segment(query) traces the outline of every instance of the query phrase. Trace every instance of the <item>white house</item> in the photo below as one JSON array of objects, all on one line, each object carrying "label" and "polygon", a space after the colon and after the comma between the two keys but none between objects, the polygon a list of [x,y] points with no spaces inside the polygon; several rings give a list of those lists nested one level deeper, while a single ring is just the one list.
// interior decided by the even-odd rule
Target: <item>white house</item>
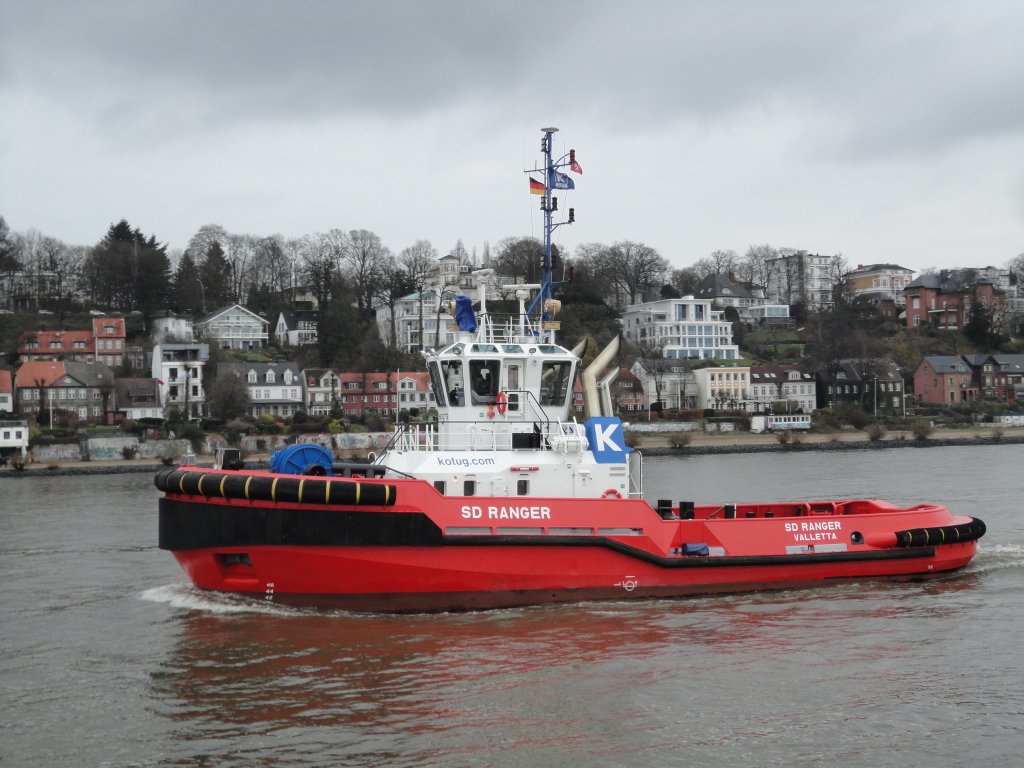
[{"label": "white house", "polygon": [[[412,293],[398,300],[395,309],[396,336],[397,348],[407,353],[411,353],[428,348],[440,348],[456,341],[458,331],[455,319],[444,309],[438,315],[438,300],[436,290],[430,289],[425,291]],[[376,309],[377,322],[382,341],[390,344],[391,332],[391,309],[385,305]],[[443,298],[446,302],[454,299],[455,293],[446,293]],[[422,333],[420,328],[421,304],[422,302]]]},{"label": "white house", "polygon": [[750,367],[708,367],[694,371],[697,390],[697,407],[703,409],[747,409],[752,405]]},{"label": "white house", "polygon": [[767,412],[772,410],[772,403],[779,402],[796,403],[796,408],[804,413],[810,413],[817,408],[816,375],[802,370],[798,366],[786,364],[784,365],[757,365],[750,368],[750,391],[753,402],[752,409],[756,412]]},{"label": "white house", "polygon": [[316,344],[318,339],[318,313],[313,310],[306,310],[292,309],[281,312],[276,323],[273,335],[276,343],[280,346],[302,346]]},{"label": "white house", "polygon": [[663,408],[674,409],[695,407],[697,396],[696,380],[686,361],[669,360],[664,358],[637,359],[630,370],[643,387],[647,402],[654,403],[660,402]]},{"label": "white house", "polygon": [[163,408],[160,398],[160,386],[156,380],[151,378],[119,378],[115,380],[116,410],[124,415],[126,419],[135,420],[147,418],[163,418]]},{"label": "white house", "polygon": [[205,389],[203,385],[205,364],[209,357],[209,345],[198,343],[165,343],[154,345],[151,368],[151,377],[156,380],[159,387],[159,400],[165,405],[172,405],[181,409],[188,419],[201,418],[207,414]]},{"label": "white house", "polygon": [[22,458],[26,458],[29,442],[29,429],[26,421],[12,421],[0,421],[0,457],[6,459],[16,454]]},{"label": "white house", "polygon": [[340,389],[338,375],[331,369],[316,368],[302,370],[302,378],[304,393],[304,405],[306,413],[313,416],[325,416],[329,414],[333,405],[339,402]]},{"label": "white house", "polygon": [[204,317],[195,323],[195,331],[199,337],[217,344],[221,349],[249,350],[261,348],[268,343],[268,324],[267,320],[237,304],[218,310]]},{"label": "white house", "polygon": [[189,317],[179,316],[171,314],[165,314],[154,318],[150,322],[150,334],[153,341],[159,343],[168,340],[180,342],[188,342],[194,340],[193,320]]},{"label": "white house", "polygon": [[625,337],[651,352],[659,352],[663,357],[680,359],[687,358],[735,360],[740,358],[739,347],[733,343],[732,325],[724,316],[724,311],[713,310],[711,299],[698,299],[688,296],[680,299],[666,299],[632,305],[626,308],[621,321]]},{"label": "white house", "polygon": [[249,398],[249,414],[255,417],[266,414],[290,417],[299,411],[304,410],[303,395],[303,381],[296,364],[288,362],[272,362],[270,363],[223,363],[218,365],[218,375],[236,374],[247,385]]}]

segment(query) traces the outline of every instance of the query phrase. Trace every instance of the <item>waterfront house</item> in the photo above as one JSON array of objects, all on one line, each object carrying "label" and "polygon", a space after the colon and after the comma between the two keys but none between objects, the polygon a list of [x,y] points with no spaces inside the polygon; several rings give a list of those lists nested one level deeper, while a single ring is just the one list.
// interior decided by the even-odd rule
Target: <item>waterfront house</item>
[{"label": "waterfront house", "polygon": [[15,387],[18,412],[50,423],[66,414],[72,415],[81,420],[98,421],[106,410],[111,407],[114,387],[113,373],[108,366],[98,363],[84,363],[76,361],[30,361],[22,365],[15,376]]},{"label": "waterfront house", "polygon": [[882,413],[901,414],[905,412],[905,387],[901,370],[895,362],[886,358],[861,358],[857,359],[840,359],[816,371],[817,407],[834,409],[844,406],[858,406],[867,413],[876,415]]},{"label": "waterfront house", "polygon": [[29,429],[26,421],[0,420],[0,463],[5,464],[13,457],[18,456],[23,459],[27,456],[29,441]]},{"label": "waterfront house", "polygon": [[304,410],[302,377],[296,364],[289,362],[245,363],[220,363],[217,368],[218,376],[236,374],[247,387],[249,399],[249,414],[254,417],[265,415],[278,416],[289,418],[299,411]]},{"label": "waterfront house", "polygon": [[116,409],[122,418],[133,420],[146,419],[163,419],[163,404],[160,399],[160,386],[156,379],[150,378],[119,378],[115,380],[116,404]]},{"label": "waterfront house", "polygon": [[777,365],[753,365],[750,370],[750,389],[752,401],[752,410],[757,413],[771,413],[783,408],[782,412],[792,411],[809,414],[817,408],[817,390],[815,374],[804,370],[799,366],[792,364],[781,364]]},{"label": "waterfront house", "polygon": [[971,368],[962,356],[936,355],[925,357],[914,372],[914,394],[917,402],[926,403],[954,404],[972,402],[979,399],[980,393],[975,383]]},{"label": "waterfront house", "polygon": [[9,416],[15,412],[14,397],[14,381],[11,371],[4,369],[0,369],[0,417]]}]

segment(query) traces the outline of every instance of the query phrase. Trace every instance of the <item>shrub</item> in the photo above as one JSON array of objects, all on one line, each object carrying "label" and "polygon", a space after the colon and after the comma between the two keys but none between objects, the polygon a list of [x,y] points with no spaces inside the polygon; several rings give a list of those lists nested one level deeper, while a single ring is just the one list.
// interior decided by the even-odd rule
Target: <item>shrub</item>
[{"label": "shrub", "polygon": [[641,444],[641,438],[639,434],[634,432],[626,432],[624,440],[626,446],[633,448],[639,447]]},{"label": "shrub", "polygon": [[878,422],[870,424],[867,430],[868,439],[873,442],[878,441],[885,437],[886,433],[885,426]]},{"label": "shrub", "polygon": [[911,430],[915,438],[920,441],[928,440],[926,439],[934,433],[934,428],[931,423],[931,422],[925,419],[916,419],[912,425]]},{"label": "shrub", "polygon": [[57,459],[50,459],[47,463],[47,469],[52,471],[58,469],[60,465]]},{"label": "shrub", "polygon": [[775,433],[776,439],[779,443],[784,445],[789,443],[793,436],[791,430],[784,430]]},{"label": "shrub", "polygon": [[692,443],[693,437],[692,433],[688,431],[669,433],[668,440],[669,444],[672,448],[677,449],[686,448]]},{"label": "shrub", "polygon": [[991,434],[991,439],[994,441],[999,441],[1004,437],[1004,433],[1002,428],[993,428]]}]

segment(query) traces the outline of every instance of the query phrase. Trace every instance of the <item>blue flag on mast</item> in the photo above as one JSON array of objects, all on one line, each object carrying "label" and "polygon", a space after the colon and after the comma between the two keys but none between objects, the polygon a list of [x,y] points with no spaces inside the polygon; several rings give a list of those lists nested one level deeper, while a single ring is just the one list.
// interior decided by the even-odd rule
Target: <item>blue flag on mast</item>
[{"label": "blue flag on mast", "polygon": [[549,173],[549,182],[548,186],[550,189],[569,190],[573,190],[575,187],[574,181],[566,174],[561,173],[552,169]]}]

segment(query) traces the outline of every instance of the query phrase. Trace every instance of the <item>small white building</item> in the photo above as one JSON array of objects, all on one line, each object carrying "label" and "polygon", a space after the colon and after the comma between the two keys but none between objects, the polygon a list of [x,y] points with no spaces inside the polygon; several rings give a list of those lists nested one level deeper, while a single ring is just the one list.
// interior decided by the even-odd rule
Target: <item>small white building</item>
[{"label": "small white building", "polygon": [[218,310],[202,318],[195,323],[196,334],[201,338],[217,344],[221,349],[248,350],[263,348],[268,342],[268,328],[269,324],[267,320],[237,304]]},{"label": "small white building", "polygon": [[280,312],[273,334],[275,342],[280,346],[303,346],[316,344],[318,340],[318,311],[293,309]]},{"label": "small white building", "polygon": [[29,442],[29,432],[27,421],[0,421],[0,458],[7,459],[18,454],[22,458],[26,458]]},{"label": "small white building", "polygon": [[170,314],[165,314],[154,318],[150,321],[150,335],[155,344],[165,341],[186,342],[194,341],[194,331],[192,318]]}]

